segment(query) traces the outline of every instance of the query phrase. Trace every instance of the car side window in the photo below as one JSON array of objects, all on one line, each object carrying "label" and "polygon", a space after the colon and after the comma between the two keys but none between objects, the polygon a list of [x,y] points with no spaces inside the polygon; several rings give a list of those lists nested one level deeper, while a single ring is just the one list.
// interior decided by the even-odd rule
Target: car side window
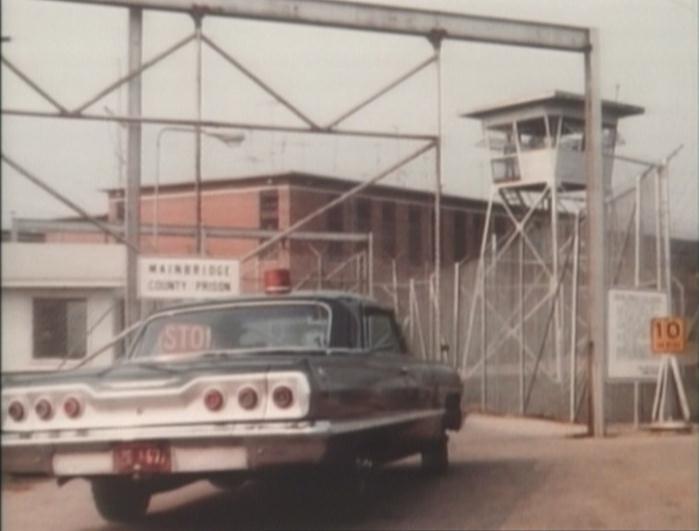
[{"label": "car side window", "polygon": [[399,353],[405,351],[403,342],[399,334],[392,315],[388,312],[382,311],[370,311],[365,317],[368,350],[376,352]]}]

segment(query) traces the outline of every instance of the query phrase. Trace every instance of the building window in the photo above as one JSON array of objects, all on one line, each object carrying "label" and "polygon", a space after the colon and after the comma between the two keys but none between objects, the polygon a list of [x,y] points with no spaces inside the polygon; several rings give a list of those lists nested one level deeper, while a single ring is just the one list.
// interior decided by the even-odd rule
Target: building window
[{"label": "building window", "polygon": [[420,263],[422,259],[422,215],[421,207],[415,206],[411,206],[408,210],[408,234],[410,235],[409,242],[409,247],[408,251],[409,255],[409,260],[411,264],[416,265]]},{"label": "building window", "polygon": [[123,200],[118,200],[114,202],[114,218],[115,222],[120,222],[124,221],[125,217],[125,205]]},{"label": "building window", "polygon": [[[279,229],[279,197],[277,188],[269,190],[264,190],[259,193],[259,228],[265,230],[273,230],[275,231]],[[265,260],[274,260],[278,259],[279,244],[275,244],[260,254],[260,259]],[[264,243],[267,239],[261,239],[260,244]]]},{"label": "building window", "polygon": [[33,358],[38,359],[63,358],[80,358],[85,356],[86,352],[87,318],[87,304],[86,299],[76,298],[35,298],[33,302]]},{"label": "building window", "polygon": [[[354,201],[354,230],[359,233],[367,234],[371,231],[372,223],[372,204],[370,200],[365,198],[359,198]],[[366,248],[366,244],[362,242],[357,242],[354,247],[356,252],[360,252]]]},{"label": "building window", "polygon": [[470,240],[472,243],[469,247],[472,254],[476,256],[480,256],[480,252],[481,244],[483,236],[484,224],[484,218],[483,214],[477,213],[475,214],[471,214],[472,218],[472,222],[473,230]]},{"label": "building window", "polygon": [[395,258],[396,252],[396,208],[394,203],[387,202],[383,202],[381,212],[381,243],[385,255],[392,258]]},{"label": "building window", "polygon": [[466,233],[466,214],[462,211],[455,211],[453,218],[453,242],[454,246],[453,249],[454,261],[459,262],[465,258],[467,249],[466,244],[469,237]]},{"label": "building window", "polygon": [[372,212],[370,199],[361,198],[354,201],[355,210],[354,214],[354,228],[357,232],[364,233],[368,233],[371,229],[371,216]]},{"label": "building window", "polygon": [[259,214],[260,216],[259,225],[261,229],[274,230],[279,230],[279,198],[278,189],[261,191],[259,195]]},{"label": "building window", "polygon": [[[333,232],[340,233],[344,231],[344,226],[343,205],[339,204],[327,211],[327,223],[328,231]],[[341,241],[332,241],[327,248],[330,255],[341,255],[343,251],[343,246]]]}]

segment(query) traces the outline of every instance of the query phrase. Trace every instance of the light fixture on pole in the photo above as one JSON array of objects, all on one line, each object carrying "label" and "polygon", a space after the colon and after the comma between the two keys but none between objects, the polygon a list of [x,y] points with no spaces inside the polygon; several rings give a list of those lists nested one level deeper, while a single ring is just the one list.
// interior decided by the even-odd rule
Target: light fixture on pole
[{"label": "light fixture on pole", "polygon": [[[158,249],[158,229],[159,207],[159,193],[161,162],[160,158],[161,151],[162,139],[165,133],[169,132],[176,133],[196,133],[196,128],[192,127],[176,127],[174,126],[161,128],[156,139],[156,169],[154,189],[152,235],[154,248]],[[202,130],[201,135],[217,139],[228,147],[234,147],[240,145],[245,139],[244,135],[240,133],[232,133],[208,131]],[[199,238],[201,233],[200,221],[198,218],[196,230],[197,238]],[[196,199],[198,205],[201,200],[199,187]],[[200,150],[198,155],[201,156]]]}]

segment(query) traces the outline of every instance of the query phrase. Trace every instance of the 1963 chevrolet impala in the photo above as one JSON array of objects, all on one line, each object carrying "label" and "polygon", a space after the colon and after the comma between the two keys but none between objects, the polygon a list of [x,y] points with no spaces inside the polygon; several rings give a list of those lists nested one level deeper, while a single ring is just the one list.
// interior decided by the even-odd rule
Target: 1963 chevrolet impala
[{"label": "1963 chevrolet impala", "polygon": [[444,365],[418,360],[409,353],[392,312],[370,299],[343,293],[318,292],[242,298],[220,302],[188,304],[156,313],[144,322],[127,357],[109,368],[72,370],[41,376],[10,378],[2,390],[2,463],[6,473],[55,475],[60,482],[79,477],[90,479],[96,507],[106,520],[129,521],[145,515],[151,495],[204,477],[219,485],[299,465],[356,466],[357,462],[377,464],[419,453],[426,471],[444,471],[448,463],[446,431],[460,429],[462,384],[456,372]]}]

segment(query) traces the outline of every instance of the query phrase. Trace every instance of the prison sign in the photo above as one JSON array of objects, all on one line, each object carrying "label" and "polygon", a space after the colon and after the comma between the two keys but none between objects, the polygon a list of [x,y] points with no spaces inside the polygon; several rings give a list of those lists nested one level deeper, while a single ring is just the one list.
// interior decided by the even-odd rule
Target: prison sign
[{"label": "prison sign", "polygon": [[653,353],[657,354],[672,353],[682,353],[686,348],[685,325],[684,319],[677,317],[664,317],[660,318],[655,318],[651,319],[651,344]]},{"label": "prison sign", "polygon": [[199,258],[139,257],[139,297],[146,299],[209,299],[233,296],[239,294],[239,262],[235,260],[228,260]]}]

